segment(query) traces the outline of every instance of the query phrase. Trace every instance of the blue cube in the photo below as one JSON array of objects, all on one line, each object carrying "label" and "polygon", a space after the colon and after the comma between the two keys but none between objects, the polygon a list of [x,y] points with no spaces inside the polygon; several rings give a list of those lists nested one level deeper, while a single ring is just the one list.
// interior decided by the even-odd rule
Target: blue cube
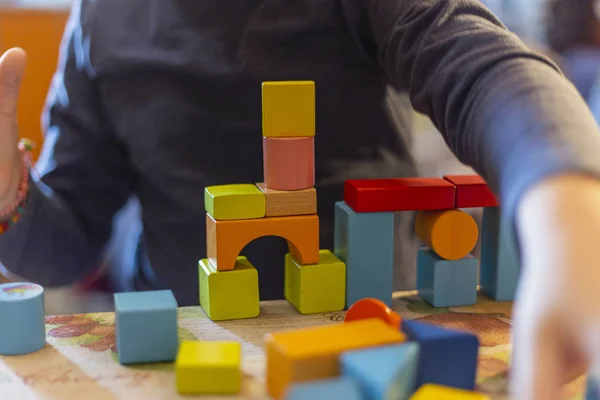
[{"label": "blue cube", "polygon": [[431,250],[425,247],[419,250],[417,260],[417,288],[420,297],[434,307],[442,307],[463,306],[475,304],[477,299],[478,267],[478,260],[470,255],[462,259],[456,260],[444,260]]},{"label": "blue cube", "polygon": [[345,352],[341,355],[340,360],[342,375],[355,380],[360,384],[364,400],[385,400],[389,399],[400,400],[408,400],[416,389],[416,384],[420,345],[416,342],[409,342],[400,344],[374,347]]},{"label": "blue cube", "polygon": [[353,380],[343,377],[322,379],[314,381],[302,382],[292,385],[286,394],[285,400],[363,400],[360,393],[359,385]]},{"label": "blue cube", "polygon": [[419,360],[417,370],[417,388],[424,384],[428,383],[468,390],[474,390],[476,375],[479,347],[479,340],[477,336],[469,332],[446,328],[429,323],[412,320],[402,320],[401,330],[407,335],[408,340],[417,342],[420,346]]},{"label": "blue cube", "polygon": [[127,364],[174,361],[178,351],[177,303],[173,293],[169,290],[120,293],[114,295],[116,319],[116,337],[119,362],[123,364]]}]

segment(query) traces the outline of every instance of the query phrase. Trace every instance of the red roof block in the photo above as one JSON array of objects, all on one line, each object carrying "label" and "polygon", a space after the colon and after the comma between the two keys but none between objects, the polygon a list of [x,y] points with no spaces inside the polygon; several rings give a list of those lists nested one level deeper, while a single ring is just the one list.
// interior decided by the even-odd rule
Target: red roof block
[{"label": "red roof block", "polygon": [[456,195],[455,208],[492,207],[499,206],[499,202],[494,194],[489,188],[487,184],[481,176],[477,175],[452,175],[443,177],[445,179],[456,186]]},{"label": "red roof block", "polygon": [[345,182],[344,191],[344,201],[356,212],[379,212],[425,210],[454,209],[455,193],[455,186],[442,178],[398,178],[396,179],[383,179],[349,180]]}]

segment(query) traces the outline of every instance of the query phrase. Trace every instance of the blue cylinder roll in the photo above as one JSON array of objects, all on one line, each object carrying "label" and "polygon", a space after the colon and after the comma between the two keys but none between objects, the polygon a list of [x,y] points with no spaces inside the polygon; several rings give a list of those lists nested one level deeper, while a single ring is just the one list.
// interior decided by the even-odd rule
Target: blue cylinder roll
[{"label": "blue cylinder roll", "polygon": [[0,285],[0,355],[22,355],[32,353],[42,349],[46,343],[44,290],[40,285],[29,283],[7,283]]}]

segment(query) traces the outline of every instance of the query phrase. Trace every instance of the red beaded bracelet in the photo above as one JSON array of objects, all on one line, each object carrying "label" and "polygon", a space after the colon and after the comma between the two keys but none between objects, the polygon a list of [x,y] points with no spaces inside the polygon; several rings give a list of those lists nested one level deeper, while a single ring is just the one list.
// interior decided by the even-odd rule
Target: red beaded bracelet
[{"label": "red beaded bracelet", "polygon": [[29,171],[32,164],[31,157],[31,149],[35,146],[33,142],[27,139],[22,139],[19,143],[19,150],[22,155],[23,165],[23,174],[15,200],[5,209],[0,212],[0,234],[4,233],[21,218],[25,211],[25,205],[29,191]]}]

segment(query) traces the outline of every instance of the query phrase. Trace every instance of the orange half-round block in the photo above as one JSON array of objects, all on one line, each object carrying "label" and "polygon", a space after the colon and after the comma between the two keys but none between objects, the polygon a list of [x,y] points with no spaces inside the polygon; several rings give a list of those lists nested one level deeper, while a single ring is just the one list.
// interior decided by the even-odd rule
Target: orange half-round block
[{"label": "orange half-round block", "polygon": [[[302,264],[317,264],[319,260],[319,221],[317,215],[310,215],[239,220],[215,220],[208,213],[206,217],[207,241],[207,257],[218,271],[224,271],[233,270],[238,256],[243,248],[256,238],[267,236],[278,236],[287,240],[291,255]],[[284,261],[282,258],[282,269]]]},{"label": "orange half-round block", "polygon": [[263,137],[263,155],[264,179],[265,187],[269,189],[282,190],[302,190],[315,186],[315,168],[314,145],[314,136],[309,137]]},{"label": "orange half-round block", "polygon": [[477,224],[473,217],[464,211],[456,209],[451,210],[435,211],[422,211],[417,214],[415,225],[415,230],[419,239],[431,249],[440,257],[447,260],[457,260],[466,257],[473,249],[477,243],[478,235],[478,229]]},{"label": "orange half-round block", "polygon": [[372,298],[365,298],[355,302],[346,312],[344,320],[345,323],[362,319],[377,318],[382,320],[394,328],[399,330],[401,323],[401,316],[389,308],[386,303],[378,299]]}]

